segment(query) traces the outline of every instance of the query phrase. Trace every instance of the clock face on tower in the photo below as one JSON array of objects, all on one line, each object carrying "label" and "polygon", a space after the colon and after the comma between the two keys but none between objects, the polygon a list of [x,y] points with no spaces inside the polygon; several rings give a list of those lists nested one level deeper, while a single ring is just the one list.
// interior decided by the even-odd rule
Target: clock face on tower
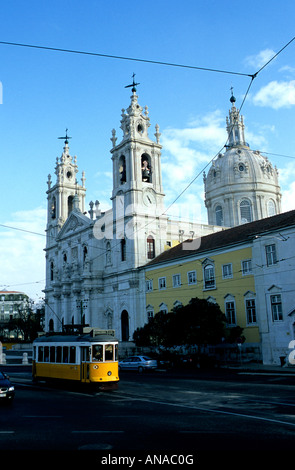
[{"label": "clock face on tower", "polygon": [[156,201],[154,194],[150,191],[145,191],[143,194],[143,202],[146,206],[150,207],[154,205],[155,205]]}]

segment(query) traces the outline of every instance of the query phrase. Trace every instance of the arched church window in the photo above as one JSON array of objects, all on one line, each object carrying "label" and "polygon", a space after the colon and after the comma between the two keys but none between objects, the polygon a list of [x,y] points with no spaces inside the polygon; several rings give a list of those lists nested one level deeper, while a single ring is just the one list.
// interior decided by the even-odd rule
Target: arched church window
[{"label": "arched church window", "polygon": [[110,265],[111,263],[111,246],[110,242],[107,242],[106,249],[106,265]]},{"label": "arched church window", "polygon": [[141,163],[142,177],[142,181],[145,182],[151,182],[151,167],[150,158],[148,154],[143,154],[141,158]]},{"label": "arched church window", "polygon": [[152,236],[148,236],[147,241],[147,258],[149,259],[153,259],[155,256],[155,241],[153,237]]},{"label": "arched church window", "polygon": [[122,155],[119,160],[119,170],[120,180],[120,184],[124,184],[126,181],[126,161],[125,156]]},{"label": "arched church window", "polygon": [[52,198],[51,211],[51,218],[54,219],[56,218],[56,198],[54,197]]},{"label": "arched church window", "polygon": [[221,205],[217,205],[215,209],[215,213],[216,225],[221,226],[223,226],[223,210]]},{"label": "arched church window", "polygon": [[84,246],[83,249],[83,263],[84,263],[87,257],[88,252],[87,247],[88,246]]},{"label": "arched church window", "polygon": [[121,314],[121,327],[122,337],[122,341],[128,341],[129,339],[129,316],[127,311],[125,310],[123,310]]},{"label": "arched church window", "polygon": [[54,279],[54,265],[52,261],[50,264],[50,278],[52,282]]},{"label": "arched church window", "polygon": [[126,259],[126,242],[125,238],[121,240],[121,261],[125,261]]},{"label": "arched church window", "polygon": [[54,324],[53,319],[50,319],[49,324],[49,331],[52,332],[54,331]]},{"label": "arched church window", "polygon": [[242,200],[240,203],[240,216],[241,222],[242,224],[251,222],[252,220],[252,214],[251,205],[249,200]]},{"label": "arched church window", "polygon": [[267,204],[267,213],[269,217],[276,215],[276,207],[274,201],[271,199],[270,199]]},{"label": "arched church window", "polygon": [[68,199],[68,216],[69,216],[73,209],[73,204],[74,196],[69,196]]}]

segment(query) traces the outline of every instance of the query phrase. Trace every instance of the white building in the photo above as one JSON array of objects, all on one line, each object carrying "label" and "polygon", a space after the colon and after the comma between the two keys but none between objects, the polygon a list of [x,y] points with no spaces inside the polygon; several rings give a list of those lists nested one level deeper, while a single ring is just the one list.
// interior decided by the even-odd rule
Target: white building
[{"label": "white building", "polygon": [[142,273],[137,268],[143,265],[167,248],[186,239],[196,238],[223,228],[191,222],[171,221],[164,213],[164,194],[161,175],[161,151],[159,127],[156,125],[155,141],[150,139],[148,132],[150,124],[147,107],[143,108],[139,105],[135,87],[133,87],[130,105],[126,111],[122,110],[121,120],[122,140],[117,144],[116,130],[112,130],[112,139],[113,189],[111,197],[112,207],[106,213],[101,213],[98,202],[90,204],[89,216],[85,210],[85,176],[82,172],[81,186],[76,180],[78,170],[76,157],[72,157],[69,152],[68,138],[66,135],[64,150],[61,157],[57,159],[55,171],[57,182],[53,185],[49,174],[47,195],[48,203],[46,254],[45,319],[45,330],[60,331],[66,325],[88,324],[93,327],[116,329],[116,336],[123,341],[131,339],[135,329],[146,324],[145,294],[145,285]]},{"label": "white building", "polygon": [[294,297],[295,283],[295,211],[290,211],[267,220],[263,231],[255,236],[253,243],[252,259],[255,282],[257,311],[259,312],[259,328],[261,339],[262,357],[264,364],[281,364],[280,358],[288,358],[291,351],[289,347],[290,343],[295,337],[295,301]]},{"label": "white building", "polygon": [[235,99],[233,95],[230,100],[232,105],[227,122],[227,128],[228,138],[225,153],[219,155],[213,162],[207,176],[204,174],[205,196],[205,204],[207,208],[209,224],[231,227],[261,219],[281,213],[281,196],[277,168],[272,166],[271,162],[257,150],[252,151],[245,140],[243,116],[239,116],[239,111],[235,106]]}]

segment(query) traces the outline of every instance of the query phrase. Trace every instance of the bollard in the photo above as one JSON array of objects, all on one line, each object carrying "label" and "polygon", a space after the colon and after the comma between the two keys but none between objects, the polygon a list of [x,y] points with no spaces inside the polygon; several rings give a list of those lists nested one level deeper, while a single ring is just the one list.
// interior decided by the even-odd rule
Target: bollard
[{"label": "bollard", "polygon": [[28,363],[28,353],[23,353],[23,355],[22,364],[23,364],[27,365]]}]

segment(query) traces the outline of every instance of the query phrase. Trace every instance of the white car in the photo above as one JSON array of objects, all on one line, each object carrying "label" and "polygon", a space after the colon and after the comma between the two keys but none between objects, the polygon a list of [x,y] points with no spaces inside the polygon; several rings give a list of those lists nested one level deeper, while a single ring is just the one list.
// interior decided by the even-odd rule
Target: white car
[{"label": "white car", "polygon": [[119,369],[122,370],[137,370],[138,372],[142,372],[145,370],[156,369],[157,367],[157,361],[150,358],[151,357],[145,356],[132,356],[127,358],[126,358],[119,362]]}]

